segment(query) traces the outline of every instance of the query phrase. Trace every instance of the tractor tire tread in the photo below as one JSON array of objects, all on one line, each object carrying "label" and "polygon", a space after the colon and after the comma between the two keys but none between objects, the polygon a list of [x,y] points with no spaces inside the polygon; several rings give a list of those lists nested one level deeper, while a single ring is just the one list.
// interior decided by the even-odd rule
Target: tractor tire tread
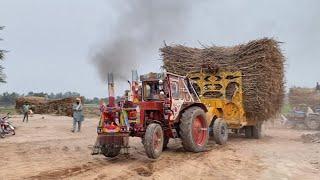
[{"label": "tractor tire tread", "polygon": [[[143,141],[143,143],[146,153],[149,158],[156,159],[160,157],[163,147],[161,147],[161,151],[157,152],[154,150],[153,143],[153,136],[158,127],[160,129],[162,133],[162,142],[164,141],[162,128],[159,124],[153,123],[152,123],[148,125],[146,131]],[[163,143],[160,145],[163,146]]]},{"label": "tractor tire tread", "polygon": [[[203,146],[198,146],[193,142],[192,129],[192,124],[195,114],[202,114],[204,117],[205,119],[205,112],[199,107],[190,107],[182,113],[180,124],[180,132],[182,143],[183,146],[185,150],[192,152],[201,152],[205,150],[207,142],[208,142],[209,134],[210,133],[208,133],[206,141]],[[207,127],[208,129],[208,124]]]},{"label": "tractor tire tread", "polygon": [[[219,118],[215,120],[213,128],[214,139],[217,144],[223,145],[227,143],[228,137],[228,131],[227,124],[223,119]],[[224,125],[226,133],[225,137],[222,137],[220,131],[221,133],[221,129]]]},{"label": "tractor tire tread", "polygon": [[106,157],[111,157],[109,158],[115,157],[119,155],[121,150],[121,147],[116,147],[114,148],[106,150],[108,149],[103,150],[102,148],[102,154]]}]

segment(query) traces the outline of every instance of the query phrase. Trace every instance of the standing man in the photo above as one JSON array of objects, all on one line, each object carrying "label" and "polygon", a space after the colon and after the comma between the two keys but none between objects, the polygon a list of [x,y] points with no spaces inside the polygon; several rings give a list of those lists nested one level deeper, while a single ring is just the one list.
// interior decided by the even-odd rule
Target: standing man
[{"label": "standing man", "polygon": [[81,128],[81,124],[84,119],[84,116],[82,110],[83,112],[83,107],[81,103],[81,99],[80,98],[76,98],[76,102],[77,103],[73,104],[73,127],[72,132],[75,132],[76,131],[76,127],[78,124],[78,132],[80,132]]},{"label": "standing man", "polygon": [[29,104],[27,103],[25,103],[22,108],[24,116],[23,119],[23,123],[26,119],[27,124],[28,123],[28,119],[30,108]]}]

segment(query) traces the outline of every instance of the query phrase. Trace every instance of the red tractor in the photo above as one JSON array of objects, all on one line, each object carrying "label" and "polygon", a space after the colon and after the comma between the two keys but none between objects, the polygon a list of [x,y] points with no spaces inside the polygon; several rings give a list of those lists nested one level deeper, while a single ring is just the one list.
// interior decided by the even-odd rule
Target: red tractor
[{"label": "red tractor", "polygon": [[[197,94],[188,78],[170,73],[151,73],[140,76],[140,83],[139,88],[132,88],[131,93],[134,94],[138,93],[139,102],[134,102],[134,100],[126,100],[120,103],[121,105],[116,118],[124,119],[126,126],[122,126],[121,123],[113,123],[119,125],[120,133],[124,134],[128,133],[130,136],[141,137],[147,156],[154,159],[159,157],[164,148],[166,148],[170,138],[181,138],[184,149],[193,152],[200,152],[205,150],[209,136],[209,131],[206,116],[207,109],[205,105],[201,103]],[[119,139],[120,148],[124,143],[124,139]],[[111,141],[105,140],[104,144],[112,143]],[[119,146],[108,145],[109,148],[115,147],[119,147]],[[100,147],[106,146],[105,144]]]},{"label": "red tractor", "polygon": [[142,138],[146,152],[149,158],[158,158],[164,148],[166,148],[170,138],[181,138],[183,147],[188,151],[197,152],[203,151],[207,144],[209,135],[208,126],[206,119],[207,108],[201,103],[197,94],[190,82],[188,78],[170,73],[148,73],[150,74],[140,76],[140,81],[142,82],[141,93],[141,102],[139,103],[140,115],[140,123],[136,125],[134,135]]}]

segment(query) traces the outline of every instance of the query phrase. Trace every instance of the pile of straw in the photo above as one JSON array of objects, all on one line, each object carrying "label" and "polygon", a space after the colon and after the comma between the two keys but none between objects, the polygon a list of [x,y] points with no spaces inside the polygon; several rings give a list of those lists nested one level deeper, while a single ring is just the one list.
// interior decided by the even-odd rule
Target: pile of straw
[{"label": "pile of straw", "polygon": [[239,45],[232,47],[219,47],[215,46],[211,47],[195,48],[186,47],[182,45],[167,46],[167,45],[160,49],[161,54],[163,58],[163,68],[167,71],[181,75],[185,75],[189,72],[194,71],[198,71],[202,68],[218,67],[221,69],[231,71],[241,71],[243,76],[244,106],[247,118],[254,120],[266,120],[271,118],[279,112],[281,108],[284,96],[284,65],[285,59],[279,47],[279,42],[268,38],[251,41],[249,43]]}]

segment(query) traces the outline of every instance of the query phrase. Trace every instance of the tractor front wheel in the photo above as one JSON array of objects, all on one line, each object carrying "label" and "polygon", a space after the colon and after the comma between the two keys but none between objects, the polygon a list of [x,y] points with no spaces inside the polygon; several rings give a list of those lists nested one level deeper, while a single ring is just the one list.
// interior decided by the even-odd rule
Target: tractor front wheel
[{"label": "tractor front wheel", "polygon": [[105,145],[101,147],[101,153],[106,157],[112,157],[110,158],[118,156],[120,154],[121,148],[120,146],[116,146],[112,145],[111,146]]},{"label": "tractor front wheel", "polygon": [[208,142],[209,135],[208,131],[208,127],[206,119],[206,115],[204,111],[199,107],[191,107],[184,111],[181,118],[180,123],[180,133],[183,147],[188,151],[195,152],[199,152],[204,151]]},{"label": "tractor front wheel", "polygon": [[222,145],[226,144],[226,143],[228,139],[228,130],[227,123],[221,118],[219,118],[214,121],[213,129],[214,139],[216,143]]},{"label": "tractor front wheel", "polygon": [[163,149],[164,141],[164,137],[162,128],[159,124],[153,123],[148,125],[146,131],[143,142],[146,153],[149,158],[156,159],[161,155]]}]

